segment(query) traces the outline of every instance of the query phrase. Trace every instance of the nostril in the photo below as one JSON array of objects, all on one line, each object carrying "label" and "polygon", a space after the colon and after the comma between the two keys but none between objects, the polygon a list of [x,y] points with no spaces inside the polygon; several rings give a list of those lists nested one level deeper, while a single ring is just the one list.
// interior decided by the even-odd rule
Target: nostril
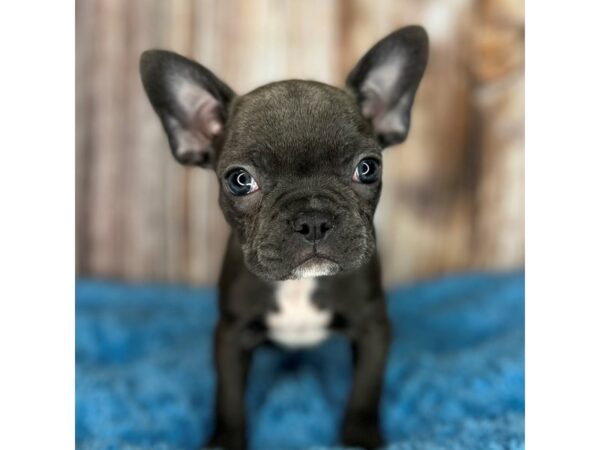
[{"label": "nostril", "polygon": [[333,227],[333,225],[329,217],[322,213],[314,212],[300,214],[292,223],[292,228],[294,232],[299,234],[307,241],[312,243],[323,239]]},{"label": "nostril", "polygon": [[303,223],[299,228],[297,231],[301,234],[306,236],[307,235],[310,233],[310,227],[307,223]]}]

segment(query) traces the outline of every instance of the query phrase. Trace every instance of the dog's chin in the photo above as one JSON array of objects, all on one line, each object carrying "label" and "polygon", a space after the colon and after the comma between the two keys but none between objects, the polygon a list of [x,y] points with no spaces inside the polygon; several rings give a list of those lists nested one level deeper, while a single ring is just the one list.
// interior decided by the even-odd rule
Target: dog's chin
[{"label": "dog's chin", "polygon": [[304,260],[291,269],[282,271],[280,266],[271,268],[258,265],[258,266],[249,264],[245,261],[246,268],[253,274],[264,281],[271,282],[318,277],[331,276],[343,271],[342,265],[326,257],[315,255]]},{"label": "dog's chin", "polygon": [[290,278],[295,279],[318,277],[334,275],[341,271],[341,266],[337,263],[327,258],[317,256],[310,258],[297,266],[292,270]]}]

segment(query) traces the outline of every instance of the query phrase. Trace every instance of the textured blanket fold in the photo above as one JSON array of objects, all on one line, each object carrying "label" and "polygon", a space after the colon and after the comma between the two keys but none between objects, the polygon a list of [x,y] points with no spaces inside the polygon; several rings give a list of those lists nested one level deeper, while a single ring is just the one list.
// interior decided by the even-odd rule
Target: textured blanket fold
[{"label": "textured blanket fold", "polygon": [[[478,449],[524,449],[524,278],[522,272],[506,274],[461,274],[399,288],[388,292],[388,307],[394,331],[381,409],[383,431],[389,450]],[[211,334],[216,318],[215,290],[156,284],[133,285],[91,280],[78,280],[76,288],[76,437],[78,450],[149,449],[160,450],[197,449],[212,431],[214,383]],[[334,337],[317,349],[287,353],[276,348],[261,348],[254,357],[248,390],[249,438],[253,450],[331,448],[337,445],[337,432],[350,382],[349,346],[344,339]]]}]

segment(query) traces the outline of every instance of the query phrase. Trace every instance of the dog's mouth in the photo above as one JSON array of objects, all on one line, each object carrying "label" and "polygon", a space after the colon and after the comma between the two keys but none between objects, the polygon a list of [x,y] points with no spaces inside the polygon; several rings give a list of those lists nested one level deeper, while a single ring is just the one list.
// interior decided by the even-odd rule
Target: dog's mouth
[{"label": "dog's mouth", "polygon": [[297,279],[304,278],[326,276],[334,275],[342,270],[341,265],[327,256],[316,253],[306,258],[293,269],[291,273],[291,278]]}]

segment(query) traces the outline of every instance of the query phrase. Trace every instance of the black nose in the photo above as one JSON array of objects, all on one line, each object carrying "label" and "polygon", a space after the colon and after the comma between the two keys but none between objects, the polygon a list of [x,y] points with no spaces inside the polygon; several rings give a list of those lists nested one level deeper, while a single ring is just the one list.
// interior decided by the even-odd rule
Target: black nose
[{"label": "black nose", "polygon": [[313,243],[324,239],[333,226],[331,216],[325,213],[324,212],[308,212],[299,214],[293,221],[292,224],[293,231],[300,234],[308,242]]}]

